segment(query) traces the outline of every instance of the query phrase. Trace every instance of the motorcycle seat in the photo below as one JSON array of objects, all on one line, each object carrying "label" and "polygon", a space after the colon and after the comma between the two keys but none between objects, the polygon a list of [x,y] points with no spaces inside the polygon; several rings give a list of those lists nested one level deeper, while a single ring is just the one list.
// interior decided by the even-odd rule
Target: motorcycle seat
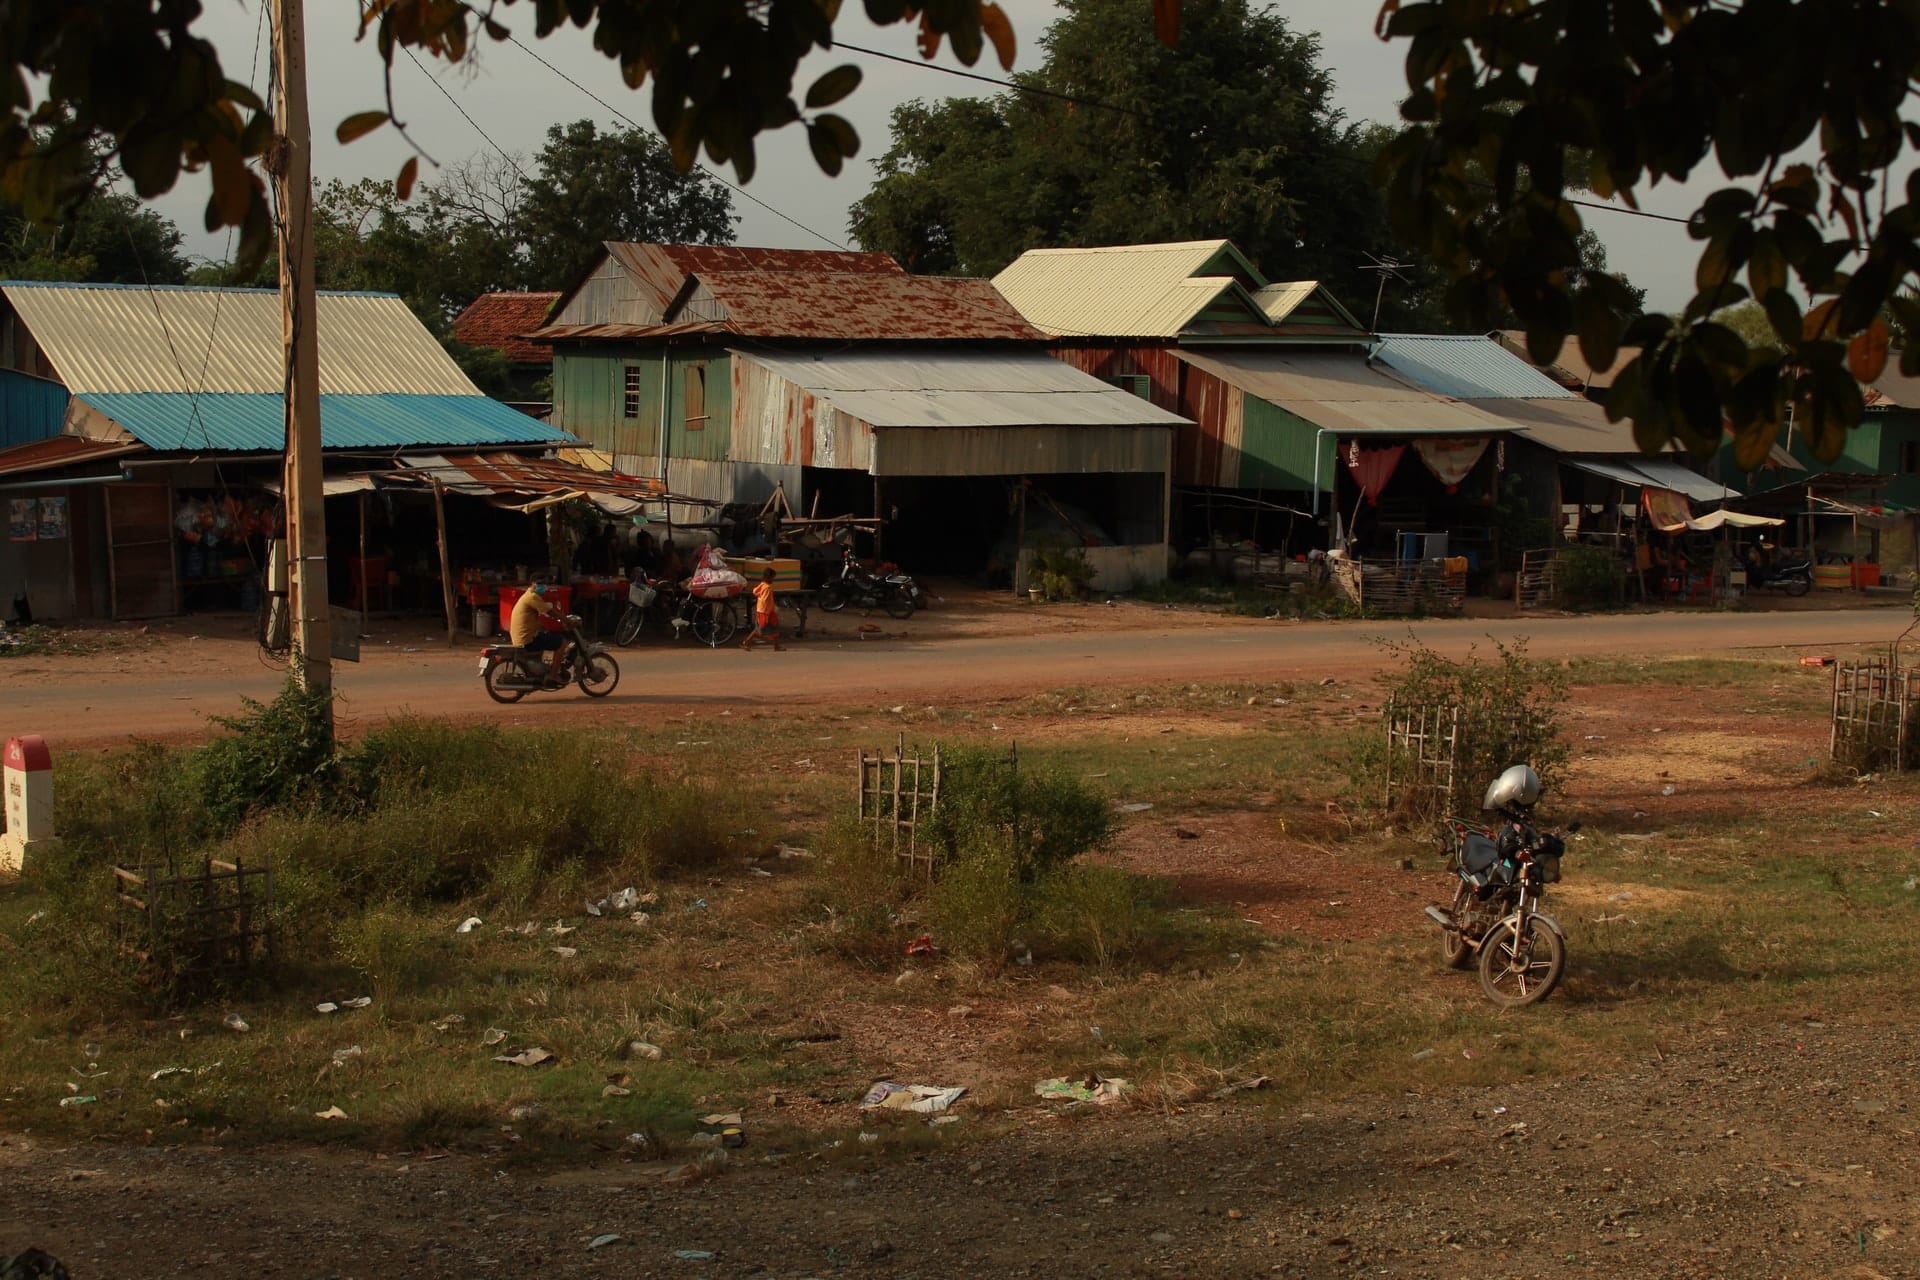
[{"label": "motorcycle seat", "polygon": [[1469,832],[1464,836],[1461,852],[1461,865],[1464,872],[1472,876],[1477,876],[1491,868],[1498,859],[1498,848],[1493,840],[1479,833]]}]

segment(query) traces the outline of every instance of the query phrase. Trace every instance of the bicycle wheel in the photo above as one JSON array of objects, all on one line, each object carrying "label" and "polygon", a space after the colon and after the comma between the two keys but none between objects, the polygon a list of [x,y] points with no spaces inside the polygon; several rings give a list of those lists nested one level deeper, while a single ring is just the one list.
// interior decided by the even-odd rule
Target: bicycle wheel
[{"label": "bicycle wheel", "polygon": [[629,647],[637,640],[645,620],[645,613],[639,606],[629,603],[615,628],[613,639],[619,647]]},{"label": "bicycle wheel", "polygon": [[694,636],[700,642],[716,648],[732,639],[739,629],[738,616],[731,601],[708,601],[702,603],[695,611],[692,622]]}]

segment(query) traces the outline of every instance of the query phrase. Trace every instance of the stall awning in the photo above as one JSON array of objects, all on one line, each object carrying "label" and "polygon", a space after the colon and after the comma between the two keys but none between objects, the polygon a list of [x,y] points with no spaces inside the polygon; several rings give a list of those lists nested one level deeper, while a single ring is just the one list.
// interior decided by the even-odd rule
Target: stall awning
[{"label": "stall awning", "polygon": [[1567,458],[1566,465],[1631,487],[1671,490],[1695,501],[1714,502],[1743,497],[1739,491],[1695,473],[1678,462],[1663,458],[1625,458],[1615,459]]},{"label": "stall awning", "polygon": [[535,459],[512,453],[482,454],[409,454],[398,458],[398,469],[379,477],[386,483],[412,482],[428,486],[436,483],[447,492],[491,498],[499,505],[528,512],[573,499],[584,499],[612,516],[637,515],[647,503],[667,498],[665,487],[658,479],[627,475],[611,470],[596,470],[558,459]]}]

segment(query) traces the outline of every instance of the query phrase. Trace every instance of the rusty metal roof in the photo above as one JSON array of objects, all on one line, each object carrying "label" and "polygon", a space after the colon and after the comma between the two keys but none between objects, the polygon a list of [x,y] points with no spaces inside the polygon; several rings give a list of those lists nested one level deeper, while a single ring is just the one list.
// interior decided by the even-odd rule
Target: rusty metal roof
[{"label": "rusty metal roof", "polygon": [[880,273],[726,272],[702,271],[697,279],[721,314],[717,317],[729,332],[745,336],[839,340],[994,340],[1038,342],[1041,337],[987,280]]},{"label": "rusty metal roof", "polygon": [[104,460],[146,450],[146,446],[136,443],[98,440],[75,436],[61,435],[0,450],[0,475],[29,473]]},{"label": "rusty metal roof", "polygon": [[699,334],[719,334],[728,332],[726,325],[711,321],[689,321],[662,325],[624,324],[550,325],[533,331],[529,336],[549,342],[589,339],[612,339],[641,340]]},{"label": "rusty metal roof", "polygon": [[520,499],[523,504],[536,507],[576,497],[583,498],[612,513],[623,514],[646,502],[667,496],[661,480],[590,468],[556,458],[531,458],[511,453],[408,454],[397,459],[400,470],[377,474],[376,479],[391,482],[409,480],[430,484],[436,481],[448,492],[504,499]]},{"label": "rusty metal roof", "polygon": [[1403,435],[1445,432],[1464,435],[1502,433],[1515,429],[1511,424],[1473,406],[1420,389],[1372,365],[1359,354],[1276,348],[1265,348],[1243,352],[1200,353],[1181,349],[1174,353],[1180,360],[1324,429],[1352,435]]},{"label": "rusty metal roof", "polygon": [[898,262],[887,253],[780,249],[724,245],[654,245],[637,247],[654,249],[680,269],[683,274],[702,274],[712,271],[736,272],[744,271],[821,274],[906,274]]},{"label": "rusty metal roof", "polygon": [[455,318],[452,327],[454,339],[465,345],[499,350],[513,363],[539,365],[551,364],[552,352],[550,345],[529,340],[524,336],[543,324],[552,305],[560,296],[558,292],[494,292],[480,295]]}]

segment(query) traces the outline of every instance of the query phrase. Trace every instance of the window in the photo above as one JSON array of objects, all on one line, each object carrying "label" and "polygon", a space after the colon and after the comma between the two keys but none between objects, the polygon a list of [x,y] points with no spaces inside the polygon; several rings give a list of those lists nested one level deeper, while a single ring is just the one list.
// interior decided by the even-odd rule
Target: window
[{"label": "window", "polygon": [[1108,379],[1110,383],[1141,399],[1151,400],[1151,381],[1148,375],[1140,374],[1125,374],[1114,376]]},{"label": "window", "polygon": [[707,419],[705,395],[706,391],[706,364],[697,362],[686,368],[685,426],[688,431],[704,429]]},{"label": "window", "polygon": [[628,420],[638,419],[640,412],[641,367],[633,365],[626,365],[624,371],[624,388],[623,417]]},{"label": "window", "polygon": [[1920,473],[1920,441],[1910,441],[1903,443],[1900,447],[1900,473],[1905,474],[1913,474]]}]

